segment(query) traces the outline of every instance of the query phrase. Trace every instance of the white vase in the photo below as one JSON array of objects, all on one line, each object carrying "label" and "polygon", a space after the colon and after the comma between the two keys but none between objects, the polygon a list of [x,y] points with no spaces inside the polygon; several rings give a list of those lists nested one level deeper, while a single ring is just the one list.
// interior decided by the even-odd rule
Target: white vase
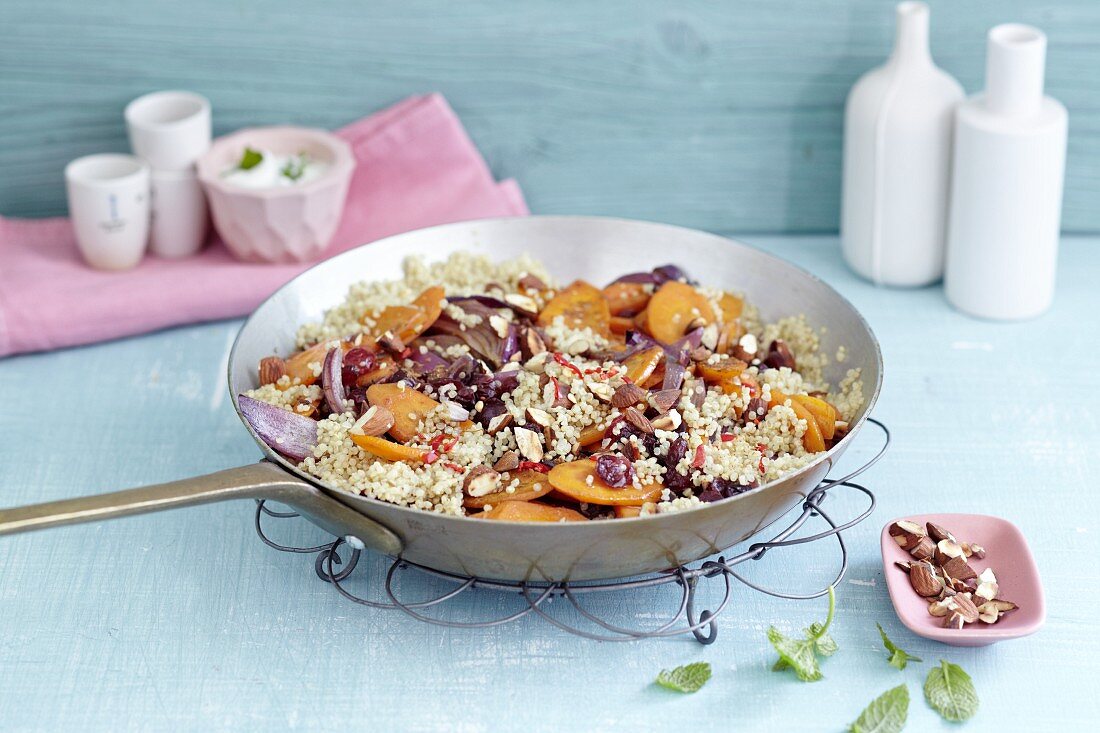
[{"label": "white vase", "polygon": [[938,281],[943,273],[954,109],[965,95],[955,79],[935,66],[930,54],[928,39],[929,8],[923,2],[902,2],[896,7],[897,28],[894,48],[886,63],[862,76],[848,95],[845,116],[841,237],[844,256],[853,271],[877,284],[896,286],[922,286]]},{"label": "white vase", "polygon": [[1034,317],[1047,310],[1053,300],[1067,137],[1067,111],[1061,103],[1043,94],[1046,37],[1040,30],[1025,25],[1008,24],[995,27],[988,34],[986,89],[958,107],[945,289],[948,300],[962,311],[982,318],[1013,320]]}]

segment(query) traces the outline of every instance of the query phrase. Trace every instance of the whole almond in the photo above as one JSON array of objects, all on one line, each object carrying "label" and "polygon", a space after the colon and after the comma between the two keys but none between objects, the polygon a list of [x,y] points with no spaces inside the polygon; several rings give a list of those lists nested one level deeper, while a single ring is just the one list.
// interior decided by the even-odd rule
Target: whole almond
[{"label": "whole almond", "polygon": [[517,451],[511,450],[504,453],[493,466],[494,470],[501,472],[512,471],[519,467],[520,457]]},{"label": "whole almond", "polygon": [[287,375],[286,366],[284,360],[276,356],[263,357],[259,364],[259,380],[261,385],[275,384],[283,376]]},{"label": "whole almond", "polygon": [[611,398],[611,403],[615,408],[623,409],[633,406],[645,399],[646,391],[634,384],[630,383],[626,383],[616,389]]},{"label": "whole almond", "polygon": [[911,551],[921,543],[921,540],[927,537],[922,527],[917,523],[907,520],[899,520],[890,525],[888,533],[901,548],[907,551]]},{"label": "whole almond", "polygon": [[372,405],[353,425],[349,432],[370,436],[379,436],[385,434],[394,426],[395,418],[391,411],[382,405]]},{"label": "whole almond", "polygon": [[628,407],[623,411],[623,415],[626,421],[636,428],[644,433],[651,434],[654,432],[654,427],[650,420],[643,415],[636,407]]},{"label": "whole almond", "polygon": [[934,541],[938,542],[944,540],[956,541],[952,533],[942,526],[932,522],[927,522],[926,525],[927,529],[927,533]]},{"label": "whole almond", "polygon": [[943,583],[936,575],[932,566],[926,562],[921,562],[911,566],[909,576],[912,587],[921,597],[929,597],[938,596],[943,587]]},{"label": "whole almond", "polygon": [[942,564],[943,572],[954,579],[965,582],[977,579],[977,574],[971,566],[966,562],[965,557],[959,556],[951,558]]},{"label": "whole almond", "polygon": [[918,541],[917,545],[909,550],[910,554],[917,560],[928,560],[932,558],[935,552],[936,546],[934,542],[925,535]]},{"label": "whole almond", "polygon": [[664,414],[678,404],[681,397],[681,391],[677,389],[667,389],[653,393],[650,397],[650,403],[659,413]]},{"label": "whole almond", "polygon": [[534,431],[526,428],[518,427],[514,427],[513,430],[520,454],[528,460],[536,463],[542,460],[544,452],[541,436]]},{"label": "whole almond", "polygon": [[466,493],[472,497],[479,497],[494,493],[499,490],[501,477],[497,471],[487,466],[477,466],[472,469],[465,478],[463,486]]}]

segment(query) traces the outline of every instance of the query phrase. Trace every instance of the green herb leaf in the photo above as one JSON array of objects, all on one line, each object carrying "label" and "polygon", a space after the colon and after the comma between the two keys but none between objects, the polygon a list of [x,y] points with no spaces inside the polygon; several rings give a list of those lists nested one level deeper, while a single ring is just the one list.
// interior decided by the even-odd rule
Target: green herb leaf
[{"label": "green herb leaf", "polygon": [[924,692],[927,702],[946,720],[956,722],[968,720],[978,711],[979,701],[973,682],[967,673],[959,666],[941,659],[941,666],[930,669],[924,685]]},{"label": "green herb leaf", "polygon": [[789,668],[793,669],[800,680],[807,682],[817,681],[822,678],[818,663],[817,656],[827,657],[836,652],[839,647],[827,632],[835,614],[835,594],[831,586],[828,591],[829,605],[827,617],[824,623],[815,623],[803,631],[806,636],[802,639],[791,639],[785,636],[775,627],[769,627],[768,638],[780,656],[772,671],[780,671]]},{"label": "green herb leaf", "polygon": [[697,691],[710,679],[712,672],[710,663],[705,662],[697,662],[670,670],[662,670],[656,680],[657,685],[683,693],[693,693]]},{"label": "green herb leaf", "polygon": [[885,692],[870,703],[862,712],[855,722],[849,726],[850,733],[899,733],[906,725],[909,702],[909,694],[906,685],[901,685]]},{"label": "green herb leaf", "polygon": [[279,172],[284,176],[294,181],[298,180],[304,173],[308,160],[304,154],[300,154],[297,158],[290,158]]},{"label": "green herb leaf", "polygon": [[887,635],[880,623],[876,624],[880,633],[885,649],[891,653],[887,663],[899,670],[904,670],[909,661],[919,662],[924,661],[920,658],[916,657],[897,647]]},{"label": "green herb leaf", "polygon": [[237,167],[242,170],[249,170],[260,164],[264,158],[261,152],[246,146]]}]

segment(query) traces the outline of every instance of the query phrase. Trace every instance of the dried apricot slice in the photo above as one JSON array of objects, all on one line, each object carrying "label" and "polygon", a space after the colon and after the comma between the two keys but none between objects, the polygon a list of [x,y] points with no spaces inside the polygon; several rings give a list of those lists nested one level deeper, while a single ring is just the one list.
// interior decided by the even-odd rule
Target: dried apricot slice
[{"label": "dried apricot slice", "polygon": [[416,462],[423,462],[428,452],[427,450],[396,443],[379,436],[370,436],[351,432],[350,437],[354,443],[364,450],[380,458],[391,461]]},{"label": "dried apricot slice", "polygon": [[596,443],[604,438],[606,431],[606,427],[602,427],[597,425],[594,425],[583,428],[578,439],[579,446],[588,446]]},{"label": "dried apricot slice", "polygon": [[374,320],[374,324],[370,331],[371,337],[376,340],[388,332],[405,341],[405,335],[411,331],[413,322],[421,313],[420,309],[407,305],[397,305],[384,308]]},{"label": "dried apricot slice", "polygon": [[491,510],[472,515],[475,518],[495,520],[526,522],[557,522],[588,521],[586,517],[578,512],[567,508],[532,502],[508,500],[493,506]]},{"label": "dried apricot slice", "polygon": [[835,433],[835,425],[838,415],[836,408],[822,399],[808,395],[794,395],[790,399],[801,403],[814,417],[825,440],[832,440]]},{"label": "dried apricot slice", "polygon": [[608,302],[611,316],[630,316],[636,314],[644,309],[648,303],[651,295],[644,284],[638,283],[618,282],[607,286],[603,290],[603,296]]},{"label": "dried apricot slice", "polygon": [[624,377],[635,384],[640,384],[650,377],[663,358],[664,350],[655,346],[628,357],[623,363],[626,372]]},{"label": "dried apricot slice", "polygon": [[551,324],[557,316],[563,316],[566,326],[576,329],[590,328],[596,333],[605,337],[610,335],[610,321],[611,315],[608,304],[601,291],[588,283],[578,280],[558,293],[554,298],[550,300],[539,314],[537,320],[538,325],[546,326]]},{"label": "dried apricot slice", "polygon": [[628,331],[636,329],[635,321],[632,317],[616,316],[612,316],[609,325],[610,329],[613,334],[624,334]]},{"label": "dried apricot slice", "polygon": [[772,388],[769,407],[781,405],[790,400],[792,408],[798,418],[806,421],[807,427],[802,439],[804,447],[807,451],[814,453],[826,450],[823,436],[817,420],[807,407],[800,401]]},{"label": "dried apricot slice", "polygon": [[394,415],[394,426],[388,431],[389,435],[402,442],[407,442],[417,435],[420,424],[427,415],[440,405],[437,401],[414,389],[391,383],[371,385],[366,391],[367,400],[372,405],[379,405],[388,409]]},{"label": "dried apricot slice", "polygon": [[701,293],[691,286],[677,281],[668,281],[652,297],[647,308],[648,315],[646,320],[649,332],[655,339],[664,343],[671,343],[682,337],[695,319],[701,319],[705,323],[711,323],[717,319],[710,301]]},{"label": "dried apricot slice", "polygon": [[596,461],[592,459],[582,459],[555,465],[548,474],[551,483],[557,492],[579,502],[603,505],[630,505],[639,506],[645,502],[658,500],[664,487],[659,483],[649,484],[641,488],[630,486],[623,488],[614,488],[606,484],[596,471]]},{"label": "dried apricot slice", "polygon": [[723,323],[731,323],[737,320],[742,313],[744,304],[742,299],[729,293],[724,292],[720,298],[718,304],[721,312]]},{"label": "dried apricot slice", "polygon": [[614,513],[617,518],[631,518],[640,516],[641,512],[641,506],[628,506],[620,505],[614,507]]},{"label": "dried apricot slice", "polygon": [[731,383],[749,366],[743,361],[726,357],[713,364],[706,361],[698,363],[697,368],[698,373],[707,384]]},{"label": "dried apricot slice", "polygon": [[407,343],[421,334],[431,326],[441,316],[445,292],[441,286],[432,286],[423,291],[414,301],[412,306],[419,311],[408,324],[405,330],[398,334],[403,341]]},{"label": "dried apricot slice", "polygon": [[313,363],[323,363],[329,349],[328,342],[321,342],[302,351],[297,352],[286,359],[285,363],[286,373],[292,382],[296,379],[301,380],[301,384],[308,385],[314,384],[319,378],[319,373],[315,374],[314,370],[309,365]]},{"label": "dried apricot slice", "polygon": [[508,482],[501,482],[505,486],[510,485],[512,481],[518,479],[519,483],[513,492],[500,491],[478,497],[466,496],[463,503],[466,508],[481,508],[487,505],[495,506],[502,502],[509,501],[515,501],[526,502],[547,495],[553,488],[545,473],[532,470],[524,470],[511,473]]}]

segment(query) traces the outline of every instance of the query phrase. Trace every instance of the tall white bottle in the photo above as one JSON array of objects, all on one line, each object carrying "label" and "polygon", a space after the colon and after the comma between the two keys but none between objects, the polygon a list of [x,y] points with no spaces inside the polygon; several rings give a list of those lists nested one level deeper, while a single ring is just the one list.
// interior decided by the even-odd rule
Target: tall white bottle
[{"label": "tall white bottle", "polygon": [[845,117],[841,235],[843,254],[853,271],[877,284],[896,286],[922,286],[938,281],[943,273],[954,108],[965,96],[957,80],[934,65],[928,43],[929,8],[924,2],[902,2],[896,7],[897,25],[894,49],[886,63],[862,76],[848,95]]},{"label": "tall white bottle", "polygon": [[1034,317],[1048,309],[1053,299],[1063,186],[1068,116],[1063,104],[1043,94],[1046,36],[1037,29],[1015,23],[994,27],[988,34],[986,90],[968,99],[956,112],[956,133],[945,289],[949,302],[966,313],[984,318],[1012,320]]}]

